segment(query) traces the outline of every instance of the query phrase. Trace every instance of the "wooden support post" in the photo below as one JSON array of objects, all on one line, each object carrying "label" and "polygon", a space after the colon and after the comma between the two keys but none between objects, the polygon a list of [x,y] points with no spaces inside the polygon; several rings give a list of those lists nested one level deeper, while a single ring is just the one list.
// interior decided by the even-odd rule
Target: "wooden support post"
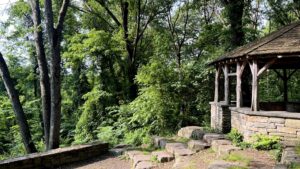
[{"label": "wooden support post", "polygon": [[223,68],[224,76],[224,101],[226,105],[229,105],[229,95],[230,91],[229,84],[229,79],[228,72],[229,74],[229,69],[227,64],[225,64]]},{"label": "wooden support post", "polygon": [[242,64],[239,62],[237,62],[236,75],[236,79],[237,77],[236,82],[236,107],[239,108],[243,106],[242,103],[243,105],[242,89],[242,85],[241,87],[242,82],[241,80],[243,72],[247,63],[245,60]]},{"label": "wooden support post", "polygon": [[285,69],[283,69],[283,79],[284,93],[284,102],[286,106],[288,102],[288,79],[287,70]]},{"label": "wooden support post", "polygon": [[219,86],[220,72],[221,69],[220,66],[218,66],[215,74],[215,89],[214,98],[214,102],[218,102],[219,100]]},{"label": "wooden support post", "polygon": [[258,87],[259,80],[258,75],[258,67],[257,60],[253,60],[252,64],[250,64],[250,66],[252,74],[252,95],[251,110],[254,111],[259,111],[259,104],[258,89],[259,85]]},{"label": "wooden support post", "polygon": [[236,107],[239,108],[241,107],[242,101],[242,96],[241,81],[241,65],[238,61],[237,63],[236,74],[237,74],[236,79]]}]

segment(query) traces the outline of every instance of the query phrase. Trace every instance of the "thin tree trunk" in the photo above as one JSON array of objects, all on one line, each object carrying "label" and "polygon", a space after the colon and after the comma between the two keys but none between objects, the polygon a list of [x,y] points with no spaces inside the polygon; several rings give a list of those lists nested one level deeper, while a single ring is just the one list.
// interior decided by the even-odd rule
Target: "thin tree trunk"
[{"label": "thin tree trunk", "polygon": [[49,147],[49,143],[50,123],[51,103],[50,86],[50,82],[47,62],[45,54],[45,51],[43,39],[43,34],[41,26],[41,18],[39,0],[31,0],[30,3],[32,10],[32,14],[34,25],[35,31],[34,29],[35,42],[37,57],[38,64],[40,76],[40,85],[42,104],[42,110],[44,131],[44,135],[45,143],[48,150]]},{"label": "thin tree trunk", "polygon": [[51,109],[50,124],[49,149],[54,149],[59,147],[59,135],[60,131],[61,111],[61,81],[60,72],[61,68],[60,66],[61,60],[60,49],[60,44],[62,37],[63,24],[69,4],[70,0],[64,0],[61,7],[58,17],[58,21],[55,28],[54,26],[53,15],[52,4],[52,0],[45,0],[45,12],[46,24],[49,42],[50,47],[51,59],[51,65],[50,69],[51,75],[50,81],[51,95]]},{"label": "thin tree trunk", "polygon": [[37,151],[33,142],[31,136],[28,124],[26,118],[26,117],[19,99],[19,96],[17,91],[14,87],[14,85],[10,76],[10,74],[8,68],[4,59],[1,53],[0,54],[0,73],[2,78],[9,97],[11,101],[16,117],[18,124],[19,124],[21,136],[27,153],[33,153]]}]

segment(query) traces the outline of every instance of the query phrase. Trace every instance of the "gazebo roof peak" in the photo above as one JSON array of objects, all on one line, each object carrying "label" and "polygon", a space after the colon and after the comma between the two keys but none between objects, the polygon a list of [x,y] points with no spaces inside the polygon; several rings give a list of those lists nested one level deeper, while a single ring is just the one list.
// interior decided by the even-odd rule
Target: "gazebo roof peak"
[{"label": "gazebo roof peak", "polygon": [[298,21],[283,27],[278,30],[273,32],[268,35],[253,42],[247,44],[243,46],[237,48],[231,51],[226,53],[222,56],[216,60],[211,63],[212,64],[229,59],[248,56],[256,56],[259,58],[264,58],[269,56],[270,55],[284,55],[282,56],[283,58],[285,54],[286,55],[300,54],[300,21]]}]

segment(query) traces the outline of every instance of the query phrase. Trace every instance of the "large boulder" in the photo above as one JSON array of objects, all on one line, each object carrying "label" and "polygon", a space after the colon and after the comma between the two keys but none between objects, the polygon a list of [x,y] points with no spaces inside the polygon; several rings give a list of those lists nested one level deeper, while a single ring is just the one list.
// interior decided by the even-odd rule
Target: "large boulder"
[{"label": "large boulder", "polygon": [[180,137],[182,137],[190,139],[194,139],[199,140],[203,138],[203,136],[205,133],[202,127],[196,126],[189,126],[182,128],[179,130],[177,135]]}]

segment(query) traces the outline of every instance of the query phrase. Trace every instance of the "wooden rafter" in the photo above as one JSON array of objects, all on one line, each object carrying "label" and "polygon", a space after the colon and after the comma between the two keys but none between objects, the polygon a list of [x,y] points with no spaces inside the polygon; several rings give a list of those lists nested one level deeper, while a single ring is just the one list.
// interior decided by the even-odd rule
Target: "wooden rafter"
[{"label": "wooden rafter", "polygon": [[273,59],[268,62],[258,71],[257,76],[260,77],[260,75],[266,71],[272,64],[274,64],[277,59],[278,58],[275,58]]}]

